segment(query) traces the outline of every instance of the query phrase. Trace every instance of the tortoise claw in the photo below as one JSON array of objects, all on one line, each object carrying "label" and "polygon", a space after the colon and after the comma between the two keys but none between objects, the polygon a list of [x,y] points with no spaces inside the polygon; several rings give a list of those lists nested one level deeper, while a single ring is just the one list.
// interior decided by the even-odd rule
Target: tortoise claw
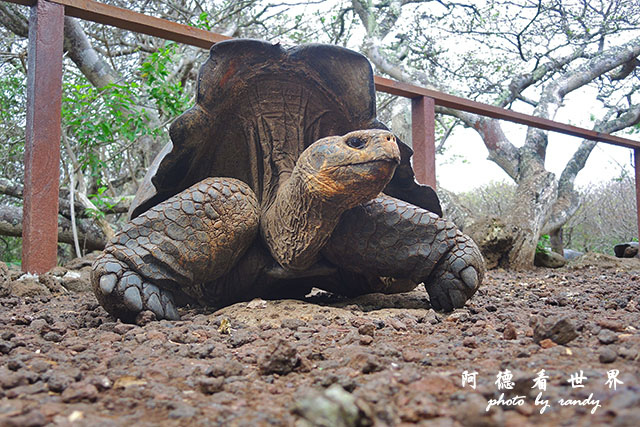
[{"label": "tortoise claw", "polygon": [[158,320],[161,319],[176,320],[180,318],[175,305],[171,292],[144,280],[140,275],[133,271],[124,263],[118,260],[112,254],[105,254],[96,261],[92,274],[96,276],[93,281],[96,296],[109,313],[124,320],[133,321],[137,314],[145,310],[149,310],[153,312]]},{"label": "tortoise claw", "polygon": [[445,255],[425,282],[425,286],[430,298],[431,305],[434,310],[448,312],[464,306],[467,300],[473,296],[481,284],[484,274],[484,261],[476,245],[469,237],[458,232],[455,238],[455,244],[449,252]]}]

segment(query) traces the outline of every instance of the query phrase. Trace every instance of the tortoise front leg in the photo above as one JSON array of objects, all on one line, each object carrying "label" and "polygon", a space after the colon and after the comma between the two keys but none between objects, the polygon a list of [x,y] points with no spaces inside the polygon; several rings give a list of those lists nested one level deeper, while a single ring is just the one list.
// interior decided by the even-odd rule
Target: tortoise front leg
[{"label": "tortoise front leg", "polygon": [[424,283],[434,309],[448,311],[462,306],[475,293],[481,282],[485,271],[484,261],[475,243],[467,236],[461,233],[453,223],[421,208],[385,195],[381,195],[375,199],[345,212],[322,253],[340,268],[370,277],[383,277],[388,285],[386,292],[407,290],[407,282]]},{"label": "tortoise front leg", "polygon": [[109,313],[126,321],[132,321],[141,310],[152,310],[158,319],[178,319],[173,296],[183,293],[201,302],[205,291],[202,285],[227,273],[255,239],[258,231],[259,207],[255,195],[245,183],[232,178],[208,178],[182,192],[153,207],[128,223],[108,244],[104,252],[94,263],[91,278],[96,297]]}]

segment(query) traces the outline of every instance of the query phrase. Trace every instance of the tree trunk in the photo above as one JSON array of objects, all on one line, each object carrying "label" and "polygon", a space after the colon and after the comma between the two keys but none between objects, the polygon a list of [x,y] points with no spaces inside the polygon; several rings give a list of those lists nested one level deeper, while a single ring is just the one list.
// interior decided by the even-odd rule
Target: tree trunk
[{"label": "tree trunk", "polygon": [[532,165],[524,171],[529,172],[519,180],[516,199],[511,211],[504,222],[517,228],[514,245],[509,254],[508,261],[509,267],[515,269],[530,269],[533,265],[537,243],[543,227],[549,217],[554,202],[557,197],[557,184],[554,174],[546,171],[541,166]]},{"label": "tree trunk", "polygon": [[549,233],[550,239],[551,249],[555,252],[563,256],[564,256],[563,235],[563,231],[562,227],[554,230]]},{"label": "tree trunk", "polygon": [[[83,221],[78,221],[78,236],[80,245],[85,251],[100,250],[104,249],[107,241],[99,228],[89,222]],[[22,208],[15,206],[2,206],[0,209],[0,235],[20,237],[22,234]],[[66,218],[58,216],[58,242],[73,244],[73,234],[71,228],[71,222]]]}]

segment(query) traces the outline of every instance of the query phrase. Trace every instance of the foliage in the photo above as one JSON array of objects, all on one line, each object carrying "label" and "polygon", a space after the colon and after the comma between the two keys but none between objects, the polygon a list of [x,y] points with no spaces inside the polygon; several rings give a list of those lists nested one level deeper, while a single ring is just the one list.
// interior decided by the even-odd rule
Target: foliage
[{"label": "foliage", "polygon": [[0,261],[10,265],[14,265],[19,266],[21,259],[21,253],[22,239],[17,237],[5,236],[0,236]]},{"label": "foliage", "polygon": [[508,213],[509,209],[515,198],[516,186],[505,181],[494,181],[470,191],[462,193],[458,196],[460,203],[466,207],[474,216],[478,218],[495,216],[500,217],[505,217]]},{"label": "foliage", "polygon": [[19,62],[15,63],[8,62],[5,67],[0,67],[0,139],[2,143],[0,147],[0,156],[3,160],[0,164],[0,177],[9,177],[23,174],[24,138],[24,128],[26,121],[26,99],[24,94],[26,85],[26,75]]},{"label": "foliage", "polygon": [[565,246],[574,249],[585,252],[597,252],[613,254],[613,246],[618,243],[630,241],[638,237],[636,213],[636,201],[634,178],[627,175],[599,185],[593,185],[580,192],[582,203],[575,215],[569,220],[563,229]]},{"label": "foliage", "polygon": [[550,252],[551,251],[550,244],[550,236],[547,234],[543,234],[545,235],[541,235],[538,241],[536,248],[536,253],[546,254]]}]

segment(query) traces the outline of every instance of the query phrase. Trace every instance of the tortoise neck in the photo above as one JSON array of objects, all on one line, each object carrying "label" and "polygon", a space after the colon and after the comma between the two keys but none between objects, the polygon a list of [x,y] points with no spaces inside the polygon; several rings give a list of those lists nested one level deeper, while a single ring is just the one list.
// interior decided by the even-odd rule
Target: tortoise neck
[{"label": "tortoise neck", "polygon": [[307,269],[318,260],[320,249],[324,246],[337,224],[344,209],[339,202],[318,197],[317,192],[312,192],[311,174],[301,168],[296,167],[289,178],[279,188],[274,201],[262,214],[260,227],[262,236],[275,260],[286,269],[298,271]]}]

